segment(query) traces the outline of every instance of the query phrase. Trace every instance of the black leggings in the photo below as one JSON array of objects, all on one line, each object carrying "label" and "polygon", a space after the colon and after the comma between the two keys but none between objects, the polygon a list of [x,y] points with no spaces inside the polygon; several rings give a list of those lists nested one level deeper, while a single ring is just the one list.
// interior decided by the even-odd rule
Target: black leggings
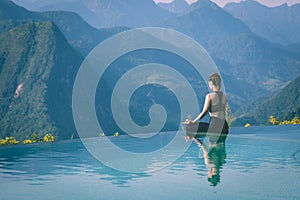
[{"label": "black leggings", "polygon": [[226,120],[214,117],[211,117],[209,123],[202,122],[189,124],[186,128],[187,134],[188,135],[194,135],[195,137],[195,134],[200,135],[204,135],[208,132],[211,133],[215,133],[225,135],[227,135],[229,130],[228,124]]}]

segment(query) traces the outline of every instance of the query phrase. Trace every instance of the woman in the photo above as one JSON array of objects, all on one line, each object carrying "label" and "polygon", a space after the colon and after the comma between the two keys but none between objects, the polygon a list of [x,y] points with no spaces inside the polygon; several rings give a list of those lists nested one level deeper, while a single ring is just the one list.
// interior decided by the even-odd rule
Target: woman
[{"label": "woman", "polygon": [[[218,73],[213,73],[210,77],[208,83],[210,88],[212,92],[206,95],[204,106],[202,112],[193,120],[188,119],[183,123],[187,125],[187,132],[188,136],[192,136],[192,134],[203,133],[208,133],[206,132],[215,133],[221,133],[227,136],[228,132],[228,126],[227,122],[225,118],[225,111],[228,106],[226,97],[224,93],[220,90],[221,86],[221,79]],[[204,122],[196,123],[197,122],[204,117],[209,111],[210,119],[209,123],[202,123]]]}]

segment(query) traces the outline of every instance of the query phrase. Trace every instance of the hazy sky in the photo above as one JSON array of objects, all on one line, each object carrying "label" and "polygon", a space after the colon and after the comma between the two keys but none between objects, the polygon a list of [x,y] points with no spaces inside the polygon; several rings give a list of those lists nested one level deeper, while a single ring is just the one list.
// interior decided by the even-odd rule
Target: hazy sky
[{"label": "hazy sky", "polygon": [[[300,3],[300,0],[256,0],[262,4],[269,6],[276,6],[280,5],[284,3],[288,3],[288,5],[292,5],[298,3]],[[220,6],[222,7],[226,4],[230,2],[239,2],[242,0],[211,0],[216,3]],[[153,0],[156,2],[171,2],[174,0]],[[192,3],[198,0],[185,0],[189,3]]]}]

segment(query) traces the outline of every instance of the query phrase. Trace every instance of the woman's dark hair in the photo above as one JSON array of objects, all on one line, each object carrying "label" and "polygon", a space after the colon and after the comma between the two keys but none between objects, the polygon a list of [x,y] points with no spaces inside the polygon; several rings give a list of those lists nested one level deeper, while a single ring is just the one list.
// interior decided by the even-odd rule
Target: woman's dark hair
[{"label": "woman's dark hair", "polygon": [[209,77],[209,81],[211,81],[213,85],[220,87],[221,83],[221,78],[218,73],[214,73]]}]

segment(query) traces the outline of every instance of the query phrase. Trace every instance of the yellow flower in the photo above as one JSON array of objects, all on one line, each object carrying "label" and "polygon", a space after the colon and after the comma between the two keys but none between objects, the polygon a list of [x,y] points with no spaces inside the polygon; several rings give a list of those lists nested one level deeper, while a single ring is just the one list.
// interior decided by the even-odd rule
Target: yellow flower
[{"label": "yellow flower", "polygon": [[271,124],[275,125],[279,124],[279,123],[278,119],[273,116],[271,116],[270,115],[269,120]]},{"label": "yellow flower", "polygon": [[244,125],[246,126],[244,127],[250,127],[252,125],[248,123]]},{"label": "yellow flower", "polygon": [[119,133],[117,132],[113,135],[115,136],[119,136]]},{"label": "yellow flower", "polygon": [[32,142],[32,140],[28,139],[27,139],[23,141],[23,144],[31,144]]},{"label": "yellow flower", "polygon": [[50,133],[46,134],[43,138],[44,142],[54,142],[54,136],[51,134]]},{"label": "yellow flower", "polygon": [[6,137],[5,140],[2,141],[3,145],[4,145],[19,144],[20,142],[21,141],[17,141],[14,137]]},{"label": "yellow flower", "polygon": [[5,145],[5,140],[3,139],[0,140],[0,145]]}]

